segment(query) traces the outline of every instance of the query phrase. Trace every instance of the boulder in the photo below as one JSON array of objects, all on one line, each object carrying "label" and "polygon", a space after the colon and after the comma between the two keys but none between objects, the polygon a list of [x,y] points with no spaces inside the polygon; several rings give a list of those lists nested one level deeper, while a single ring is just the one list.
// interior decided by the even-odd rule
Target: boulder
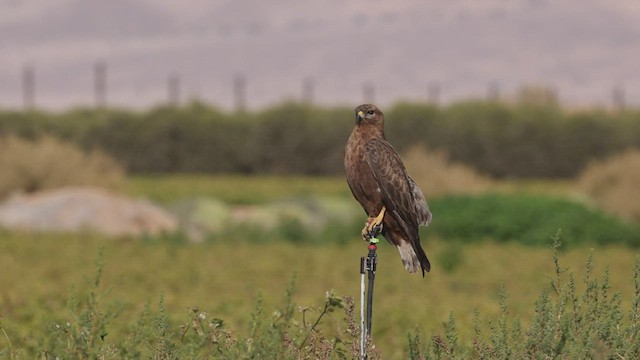
[{"label": "boulder", "polygon": [[69,187],[28,194],[14,195],[0,206],[0,226],[8,229],[45,232],[54,231],[62,232],[93,231],[110,236],[132,235],[136,236],[145,234],[154,235],[164,232],[172,232],[177,230],[178,222],[175,217],[163,209],[146,200],[129,198],[100,188],[86,187]]}]

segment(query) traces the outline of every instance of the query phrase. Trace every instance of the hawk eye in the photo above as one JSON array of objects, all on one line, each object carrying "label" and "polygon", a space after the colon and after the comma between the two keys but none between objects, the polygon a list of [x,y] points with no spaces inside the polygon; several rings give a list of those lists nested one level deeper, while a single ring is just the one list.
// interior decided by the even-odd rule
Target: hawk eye
[{"label": "hawk eye", "polygon": [[369,110],[368,109],[367,114],[372,115],[374,114],[374,110]]}]

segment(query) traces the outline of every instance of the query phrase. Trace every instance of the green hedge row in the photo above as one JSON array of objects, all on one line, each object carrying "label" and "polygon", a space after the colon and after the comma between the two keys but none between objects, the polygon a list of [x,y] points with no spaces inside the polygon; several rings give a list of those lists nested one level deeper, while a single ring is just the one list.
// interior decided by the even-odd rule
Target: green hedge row
[{"label": "green hedge row", "polygon": [[[517,195],[488,194],[479,196],[455,195],[431,199],[429,203],[434,219],[428,228],[421,227],[423,243],[428,252],[430,238],[438,237],[456,244],[469,243],[487,240],[502,242],[513,242],[533,246],[547,246],[551,239],[560,229],[564,245],[568,247],[583,244],[616,244],[640,248],[640,228],[638,224],[627,223],[600,210],[573,201],[557,198],[528,195]],[[317,217],[318,221],[324,221],[328,215],[322,213],[321,204],[309,202],[313,211],[305,214],[309,209],[299,206],[289,208],[288,212],[297,214],[297,217],[282,217],[275,228],[267,229],[259,224],[246,223],[229,225],[220,231],[207,235],[207,240],[213,242],[240,242],[244,241],[269,243],[277,241],[320,244],[327,242],[345,243],[358,237],[363,225],[365,214],[358,211],[355,218],[340,217],[345,221],[327,220],[327,225],[319,228],[304,225],[304,218],[313,216]],[[167,237],[168,241],[189,241],[180,234],[174,234]],[[209,223],[216,223],[212,213],[210,219],[200,212],[199,219]],[[278,208],[273,207],[264,212],[277,216]]]},{"label": "green hedge row", "polygon": [[596,208],[589,208],[583,205],[569,200],[529,195],[510,195],[488,194],[479,196],[449,196],[430,200],[430,207],[434,214],[434,219],[427,231],[447,239],[456,239],[466,242],[477,241],[484,238],[499,241],[513,241],[530,245],[548,245],[550,237],[561,229],[563,243],[569,246],[582,243],[601,244],[622,244],[640,248],[640,228],[636,225],[626,223]]},{"label": "green hedge row", "polygon": [[[352,108],[323,108],[293,103],[287,103],[258,112],[226,113],[202,103],[193,103],[183,107],[160,107],[141,112],[112,109],[101,110],[77,109],[61,113],[0,111],[0,136],[13,133],[26,137],[34,137],[44,133],[50,133],[79,144],[86,148],[102,148],[124,164],[130,171],[138,173],[193,172],[217,173],[342,174],[342,157],[344,145],[353,125]],[[632,111],[614,114],[599,110],[569,112],[552,105],[510,104],[494,102],[468,101],[441,107],[424,104],[401,104],[385,109],[387,135],[398,150],[403,151],[419,142],[433,148],[446,150],[454,160],[467,164],[484,173],[497,177],[568,177],[576,175],[589,160],[602,157],[629,147],[640,147],[640,112]]]}]

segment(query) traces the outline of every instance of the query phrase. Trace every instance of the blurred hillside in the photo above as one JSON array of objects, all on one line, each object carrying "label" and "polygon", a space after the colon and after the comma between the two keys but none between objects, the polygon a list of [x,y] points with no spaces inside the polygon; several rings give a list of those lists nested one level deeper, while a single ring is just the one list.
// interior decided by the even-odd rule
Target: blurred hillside
[{"label": "blurred hillside", "polygon": [[144,108],[165,101],[167,77],[173,74],[180,79],[180,93],[183,100],[199,98],[226,108],[234,104],[232,84],[238,73],[245,77],[248,107],[255,108],[301,96],[302,79],[313,79],[308,95],[321,104],[350,104],[362,101],[362,87],[366,82],[375,88],[375,101],[385,107],[401,99],[418,100],[429,96],[444,102],[494,93],[511,93],[525,84],[549,85],[569,104],[609,104],[614,86],[624,89],[628,103],[640,104],[640,72],[637,65],[640,52],[640,8],[635,0],[576,0],[560,1],[538,0],[459,0],[454,2],[432,1],[345,1],[301,2],[293,0],[266,2],[257,0],[227,1],[114,0],[110,1],[52,0],[44,2],[0,0],[0,106],[20,107],[22,103],[21,78],[25,65],[34,69],[36,81],[36,103],[41,107],[59,109],[74,105],[93,103],[93,66],[98,60],[106,63],[107,103]]}]

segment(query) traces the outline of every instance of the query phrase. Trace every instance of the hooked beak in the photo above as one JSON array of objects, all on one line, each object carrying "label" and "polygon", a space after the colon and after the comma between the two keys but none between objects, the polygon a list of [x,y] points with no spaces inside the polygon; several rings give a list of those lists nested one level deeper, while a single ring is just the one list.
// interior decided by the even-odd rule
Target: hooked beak
[{"label": "hooked beak", "polygon": [[364,115],[363,111],[358,111],[356,115],[356,124],[357,124],[363,120],[365,115]]}]

